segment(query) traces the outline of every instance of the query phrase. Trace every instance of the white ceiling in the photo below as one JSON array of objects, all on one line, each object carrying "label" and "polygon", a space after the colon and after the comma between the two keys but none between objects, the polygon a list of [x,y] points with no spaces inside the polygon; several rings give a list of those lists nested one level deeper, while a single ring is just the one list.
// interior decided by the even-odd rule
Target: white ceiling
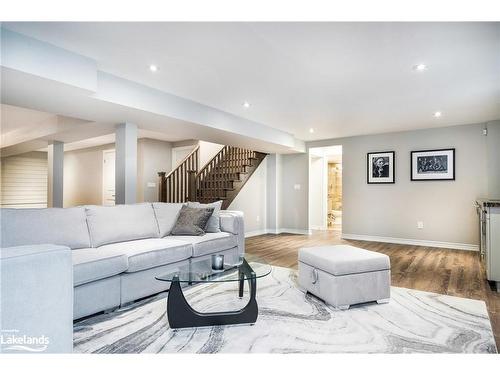
[{"label": "white ceiling", "polygon": [[[64,143],[64,151],[72,151],[86,148],[99,146],[109,144],[115,143],[115,133],[111,133],[105,135],[94,137],[82,139],[74,142]],[[162,133],[157,132],[153,132],[145,129],[138,129],[138,138],[149,138],[157,140],[161,140],[171,142],[172,140],[166,135]],[[37,151],[47,151],[47,147],[43,147]]]},{"label": "white ceiling", "polygon": [[2,104],[0,104],[1,124],[0,131],[2,135],[15,131],[21,128],[25,128],[27,126],[37,126],[44,123],[54,121],[55,123],[57,119],[57,115],[40,111],[24,108]]},{"label": "white ceiling", "polygon": [[[56,45],[96,60],[100,70],[153,87],[292,133],[299,139],[310,140],[489,121],[500,117],[500,23],[3,23],[4,27]],[[426,72],[412,71],[412,66],[419,63],[429,64]],[[148,64],[156,64],[160,69],[155,73],[149,71]],[[438,110],[444,114],[440,119],[433,118],[432,113]],[[241,104],[246,100],[252,106],[246,110]]]}]

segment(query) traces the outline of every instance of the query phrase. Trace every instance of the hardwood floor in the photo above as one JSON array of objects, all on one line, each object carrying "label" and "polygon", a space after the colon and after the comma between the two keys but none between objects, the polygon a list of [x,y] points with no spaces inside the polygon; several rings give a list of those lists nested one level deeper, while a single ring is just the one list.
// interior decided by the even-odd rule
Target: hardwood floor
[{"label": "hardwood floor", "polygon": [[391,260],[392,285],[402,287],[421,290],[462,297],[482,300],[486,302],[497,346],[500,349],[500,293],[492,290],[485,277],[485,272],[477,252],[444,249],[418,246],[346,240],[342,240],[338,231],[313,231],[312,235],[281,234],[277,235],[264,235],[246,238],[246,252],[258,256],[273,265],[297,269],[297,254],[299,248],[304,247],[343,243],[387,254]]}]

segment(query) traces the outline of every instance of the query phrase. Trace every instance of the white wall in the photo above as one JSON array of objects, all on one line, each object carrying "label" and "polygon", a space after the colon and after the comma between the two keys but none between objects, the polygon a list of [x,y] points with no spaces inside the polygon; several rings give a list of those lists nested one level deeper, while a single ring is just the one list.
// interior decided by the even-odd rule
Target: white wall
[{"label": "white wall", "polygon": [[266,157],[267,168],[266,177],[267,198],[266,205],[267,211],[266,228],[271,232],[276,232],[280,230],[281,216],[281,203],[280,196],[282,175],[281,168],[282,163],[280,154],[271,154]]},{"label": "white wall", "polygon": [[327,213],[325,209],[326,197],[327,192],[326,188],[327,170],[327,159],[324,157],[320,157],[310,156],[310,167],[309,172],[310,176],[309,193],[309,217],[311,229],[326,229],[326,217]]},{"label": "white wall", "polygon": [[102,205],[102,182],[103,160],[103,150],[114,149],[114,144],[100,146],[65,152],[64,157],[64,176],[63,203],[64,207],[70,207],[80,205],[93,204],[98,205]]},{"label": "white wall", "polygon": [[[497,157],[498,149],[488,151],[486,142],[498,145],[500,138],[492,129],[486,138],[482,133],[485,124],[475,124],[442,128],[364,136],[314,142],[309,143],[307,147],[317,147],[338,144],[343,145],[343,234],[350,234],[387,237],[466,244],[478,244],[478,227],[477,216],[472,204],[475,199],[489,195],[488,186],[494,187],[498,177],[491,177],[493,171],[498,171],[499,162],[494,163],[488,155],[494,153]],[[456,181],[410,181],[410,151],[443,148],[456,148]],[[366,152],[394,150],[396,154],[396,184],[368,185],[366,181]],[[417,221],[424,221],[424,229],[417,229]],[[491,127],[497,129],[495,123]]]},{"label": "white wall", "polygon": [[199,141],[199,147],[200,145],[199,154],[200,169],[204,167],[206,163],[208,163],[224,146],[224,145],[208,142],[203,141]]},{"label": "white wall", "polygon": [[[172,150],[171,143],[163,141],[145,138],[138,140],[138,173],[137,202],[151,202],[158,201],[158,172],[163,171],[169,172],[171,170],[172,160]],[[156,186],[148,186],[148,183],[152,183]]]},{"label": "white wall", "polygon": [[200,169],[204,167],[206,163],[208,163],[225,145],[220,144],[203,141],[191,140],[186,140],[184,141],[180,141],[172,143],[172,148],[179,147],[194,146],[199,145],[199,155]]},{"label": "white wall", "polygon": [[238,210],[244,212],[245,226],[245,233],[253,232],[261,234],[267,227],[267,157],[261,163],[244,186],[237,196],[230,205],[228,209],[231,210]]},{"label": "white wall", "polygon": [[47,153],[39,152],[29,152],[29,153],[1,158],[1,176],[0,203],[2,207],[21,208],[38,208],[47,207],[47,176],[48,172]]},{"label": "white wall", "polygon": [[309,176],[309,156],[306,152],[299,154],[295,154],[281,155],[281,184],[279,193],[280,203],[280,228],[290,230],[305,231],[309,230],[308,204]]},{"label": "white wall", "polygon": [[[70,207],[78,205],[93,204],[102,205],[102,188],[103,150],[114,149],[114,143],[102,146],[94,147],[65,152],[64,169],[64,207]],[[152,201],[158,201],[158,179],[157,172],[162,171],[169,172],[171,167],[171,144],[167,142],[144,138],[138,140],[137,173],[137,202]],[[156,187],[147,187],[148,182],[154,182]]]}]

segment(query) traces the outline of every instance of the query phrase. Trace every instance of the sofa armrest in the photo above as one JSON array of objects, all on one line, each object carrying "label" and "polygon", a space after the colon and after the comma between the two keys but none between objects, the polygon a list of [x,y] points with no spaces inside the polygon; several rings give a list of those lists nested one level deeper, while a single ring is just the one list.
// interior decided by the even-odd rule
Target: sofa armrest
[{"label": "sofa armrest", "polygon": [[[69,247],[43,244],[39,245],[18,246],[0,249],[0,298],[1,320],[0,324],[2,331],[3,341],[0,345],[0,352],[7,353],[28,353],[32,352],[55,353],[63,353],[72,352],[73,344],[73,274],[72,255]],[[6,338],[11,338],[10,343]]]},{"label": "sofa armrest", "polygon": [[239,211],[235,211],[221,210],[220,213],[220,223],[221,231],[237,234],[244,233],[244,229],[243,212]]},{"label": "sofa armrest", "polygon": [[221,231],[231,233],[237,235],[238,239],[238,246],[240,254],[245,254],[245,242],[244,221],[244,217],[243,212],[239,211],[235,211],[221,210],[220,213],[220,223]]}]

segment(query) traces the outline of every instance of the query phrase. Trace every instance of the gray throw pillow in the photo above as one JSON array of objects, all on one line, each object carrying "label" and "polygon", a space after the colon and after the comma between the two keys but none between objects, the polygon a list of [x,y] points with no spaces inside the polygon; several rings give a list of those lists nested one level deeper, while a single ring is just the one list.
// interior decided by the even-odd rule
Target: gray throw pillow
[{"label": "gray throw pillow", "polygon": [[195,202],[187,202],[188,207],[199,208],[214,208],[212,215],[208,221],[207,226],[204,228],[206,232],[211,233],[215,233],[220,232],[220,212],[223,201],[222,200],[207,204]]},{"label": "gray throw pillow", "polygon": [[214,208],[195,208],[186,206],[182,206],[176,223],[174,227],[171,232],[171,235],[190,235],[197,236],[205,234],[204,229],[213,212]]}]

